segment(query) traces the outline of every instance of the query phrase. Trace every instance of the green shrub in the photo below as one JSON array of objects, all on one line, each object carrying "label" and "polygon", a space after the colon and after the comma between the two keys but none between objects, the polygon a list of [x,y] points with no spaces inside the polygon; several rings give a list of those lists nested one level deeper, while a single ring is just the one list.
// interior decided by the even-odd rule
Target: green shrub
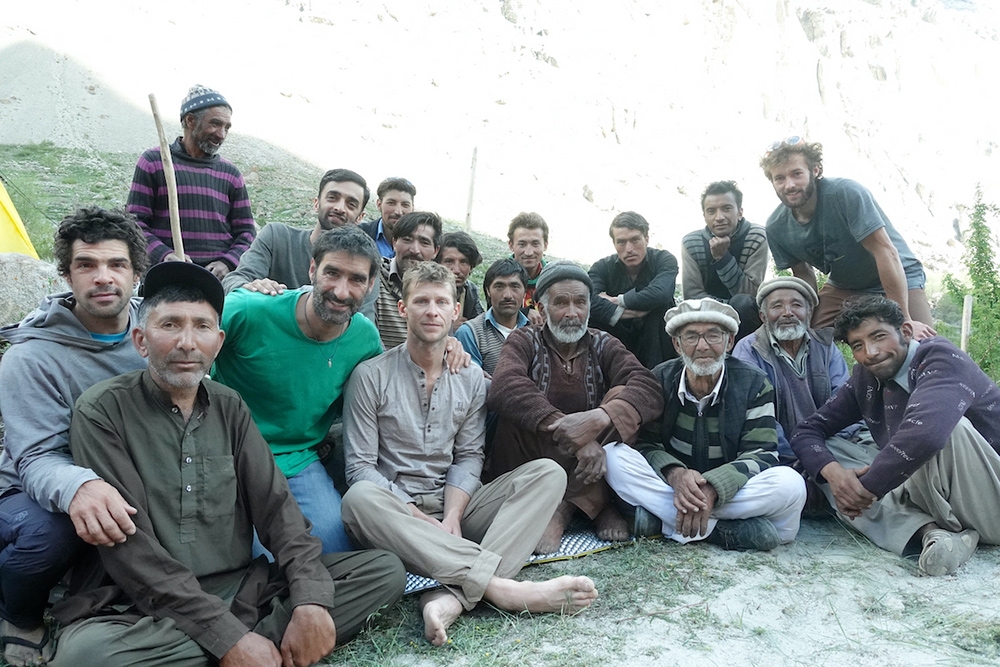
[{"label": "green shrub", "polygon": [[970,294],[974,297],[971,326],[968,344],[968,353],[995,382],[1000,376],[1000,278],[995,258],[996,238],[988,222],[988,217],[1000,215],[1000,206],[983,202],[981,188],[977,187],[963,262],[967,271],[969,285],[950,273],[944,278],[944,285],[954,304],[961,304],[965,295]]}]

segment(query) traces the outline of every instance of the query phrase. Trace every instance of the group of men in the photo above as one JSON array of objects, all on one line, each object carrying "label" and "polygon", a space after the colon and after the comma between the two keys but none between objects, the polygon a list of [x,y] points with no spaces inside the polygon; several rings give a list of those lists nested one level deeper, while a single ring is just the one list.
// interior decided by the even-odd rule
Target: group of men
[{"label": "group of men", "polygon": [[[512,612],[577,612],[598,597],[594,581],[569,575],[538,583],[512,579],[530,554],[555,552],[573,516],[589,518],[602,540],[657,533],[681,543],[703,539],[728,549],[771,549],[795,539],[807,494],[804,473],[852,526],[886,549],[915,558],[929,576],[954,572],[982,542],[1000,543],[999,388],[963,353],[931,329],[921,267],[865,189],[852,181],[822,177],[821,147],[794,137],[773,144],[760,163],[782,202],[763,229],[742,218],[742,195],[732,182],[712,183],[701,197],[706,228],[684,237],[682,303],[673,303],[678,264],[669,252],[649,247],[649,224],[633,211],[616,216],[609,231],[617,252],[586,270],[569,261],[544,261],[549,228],[536,212],[517,215],[507,231],[511,256],[490,264],[484,282],[485,312],[469,276],[483,258],[468,234],[443,234],[438,215],[413,210],[414,187],[407,179],[386,179],[377,190],[380,219],[357,225],[371,194],[361,175],[340,168],[324,174],[314,205],[318,223],[308,231],[271,223],[254,239],[242,179],[217,158],[232,111],[220,94],[196,86],[182,105],[183,134],[172,147],[183,194],[213,199],[185,262],[168,246],[155,150],[140,158],[126,214],[85,207],[65,219],[57,230],[53,253],[71,291],[51,296],[23,321],[1,331],[12,345],[0,365],[0,403],[7,431],[0,466],[0,627],[9,664],[314,664],[359,630],[368,616],[402,595],[406,571],[436,579],[443,586],[421,597],[425,634],[434,645],[446,644],[451,623],[482,600]],[[61,626],[57,653],[43,616],[51,591],[62,580],[69,592],[51,611]],[[778,265],[795,275],[763,281],[769,245]],[[846,342],[857,362],[851,377],[833,338]],[[812,266],[831,276],[818,293]],[[231,208],[225,215],[219,198],[227,186]]]}]

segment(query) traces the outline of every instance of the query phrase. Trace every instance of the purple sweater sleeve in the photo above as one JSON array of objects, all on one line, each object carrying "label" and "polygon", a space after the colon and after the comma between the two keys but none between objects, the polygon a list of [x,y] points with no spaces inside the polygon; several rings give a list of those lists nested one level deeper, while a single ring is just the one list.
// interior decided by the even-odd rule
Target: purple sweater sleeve
[{"label": "purple sweater sleeve", "polygon": [[[910,367],[909,376],[910,392],[908,396],[902,390],[886,391],[886,423],[890,421],[888,410],[893,404],[904,411],[887,444],[883,445],[867,473],[859,478],[862,484],[873,493],[880,497],[904,482],[920,467],[945,447],[954,429],[971,405],[989,390],[992,382],[965,353],[952,354],[952,346],[929,340],[919,346]],[[898,401],[891,400],[898,394]]]}]

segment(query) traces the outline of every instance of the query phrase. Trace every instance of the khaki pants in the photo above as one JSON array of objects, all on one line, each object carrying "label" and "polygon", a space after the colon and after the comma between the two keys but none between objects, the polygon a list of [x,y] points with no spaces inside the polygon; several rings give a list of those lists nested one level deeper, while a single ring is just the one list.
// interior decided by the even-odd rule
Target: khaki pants
[{"label": "khaki pants", "polygon": [[[500,476],[474,493],[462,517],[461,525],[463,537],[458,537],[412,516],[406,504],[392,492],[371,482],[362,481],[353,485],[343,499],[342,516],[349,535],[361,546],[384,549],[396,553],[410,572],[437,580],[456,596],[467,610],[472,609],[483,596],[492,577],[510,578],[522,568],[562,499],[566,484],[566,475],[558,464],[548,459],[538,459]],[[440,519],[443,514],[443,501],[436,496],[419,498],[418,507],[428,515]]]},{"label": "khaki pants", "polygon": [[[1000,456],[972,426],[966,418],[962,418],[952,433],[945,447],[916,471],[908,480],[888,493],[857,518],[852,520],[842,516],[845,522],[880,547],[901,555],[918,529],[932,521],[952,533],[972,528],[980,533],[982,544],[1000,544]],[[879,450],[874,444],[855,443],[839,438],[832,438],[827,441],[827,446],[840,464],[847,468],[860,468],[870,464]],[[833,507],[836,503],[827,483],[821,487]]]},{"label": "khaki pants", "polygon": [[[844,308],[845,301],[863,296],[869,293],[839,289],[827,283],[818,291],[819,302],[814,311],[810,325],[815,329],[832,326],[835,319]],[[933,319],[924,289],[909,289],[907,298],[909,314],[912,319],[933,327]]]},{"label": "khaki pants", "polygon": [[[105,616],[92,618],[70,624],[58,634],[57,652],[50,664],[55,667],[206,667],[219,664],[169,618],[157,620],[148,616],[137,619],[133,616]],[[402,594],[405,584],[405,573],[398,559],[385,552],[360,551],[340,554],[327,554],[320,557],[336,583],[336,606],[331,612],[337,631],[338,645],[356,635],[368,617],[384,605],[393,604]],[[279,646],[292,612],[287,598],[275,597],[260,603],[266,609],[252,631],[265,636]]]}]

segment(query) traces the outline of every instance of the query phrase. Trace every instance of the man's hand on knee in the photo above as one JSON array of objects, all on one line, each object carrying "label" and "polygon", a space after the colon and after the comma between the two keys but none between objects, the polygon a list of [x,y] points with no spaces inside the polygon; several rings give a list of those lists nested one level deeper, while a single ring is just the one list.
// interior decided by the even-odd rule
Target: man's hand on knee
[{"label": "man's hand on knee", "polygon": [[79,537],[89,544],[111,547],[118,543],[124,543],[129,535],[135,535],[136,527],[131,518],[138,511],[126,502],[116,488],[101,480],[91,480],[79,487],[70,504],[68,512]]},{"label": "man's hand on knee", "polygon": [[860,482],[858,478],[868,471],[869,465],[859,469],[849,469],[834,461],[823,467],[820,473],[829,484],[840,513],[852,519],[861,516],[863,510],[867,509],[877,500],[877,496],[868,491]]},{"label": "man's hand on knee", "polygon": [[317,663],[332,652],[336,645],[336,627],[328,610],[323,605],[305,604],[294,608],[291,619],[286,629],[281,642],[281,663],[283,667],[305,667]]},{"label": "man's hand on knee", "polygon": [[250,632],[242,637],[221,659],[219,663],[220,667],[283,667],[282,657],[274,643],[268,639],[256,633]]}]

